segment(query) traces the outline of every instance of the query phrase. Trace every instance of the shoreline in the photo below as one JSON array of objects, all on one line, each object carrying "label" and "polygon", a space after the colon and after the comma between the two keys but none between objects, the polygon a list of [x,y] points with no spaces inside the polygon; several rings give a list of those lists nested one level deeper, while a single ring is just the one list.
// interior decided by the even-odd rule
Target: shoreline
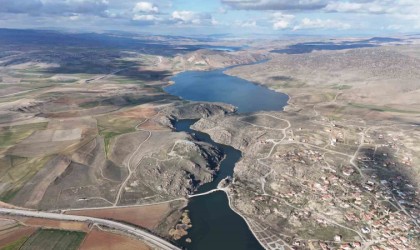
[{"label": "shoreline", "polygon": [[228,204],[231,210],[241,217],[245,222],[246,223],[248,228],[260,244],[264,249],[268,249],[265,246],[265,244],[263,244],[252,228],[246,217],[236,210],[232,204],[232,201],[230,196],[227,190],[221,190],[219,191],[223,191],[226,195],[228,199]]},{"label": "shoreline", "polygon": [[[188,200],[197,196],[203,196],[219,191],[223,191],[226,195],[228,199],[228,205],[231,210],[236,214],[240,216],[245,222],[248,229],[259,244],[263,249],[269,249],[269,246],[263,242],[254,230],[249,221],[247,217],[239,212],[233,205],[233,199],[230,195],[228,190],[218,189],[217,188],[206,192],[202,194],[191,195],[191,197],[188,197]],[[285,112],[287,107],[290,107],[292,98],[290,95],[283,92],[277,91],[268,87],[265,85],[232,75],[225,73],[230,69],[238,67],[249,65],[248,63],[243,65],[236,65],[228,67],[218,69],[214,69],[214,71],[220,71],[224,75],[247,81],[252,84],[256,86],[263,87],[263,88],[273,92],[278,93],[284,94],[287,98],[286,103],[279,112]],[[162,87],[163,91],[171,95],[173,95],[166,91],[166,87],[176,84],[175,78],[178,74],[172,76],[166,86]],[[243,152],[230,145],[226,145],[213,140],[209,134],[207,134],[213,142],[227,146],[229,146],[240,151],[242,155]],[[264,60],[253,64],[258,64],[266,62],[270,60]],[[233,169],[233,176],[235,172],[236,162],[235,161],[232,171]],[[264,112],[264,110],[258,110],[256,111],[250,113]],[[235,112],[234,115],[241,115],[241,113]],[[203,102],[201,101],[193,101],[185,100],[191,102]],[[182,97],[174,95],[175,96],[184,100]],[[285,246],[289,245],[285,242],[283,242]],[[198,132],[206,134],[205,132],[199,131]],[[188,72],[187,71],[180,72],[178,73]],[[207,71],[212,71],[211,69]]]},{"label": "shoreline", "polygon": [[210,195],[217,192],[224,192],[227,197],[228,201],[228,205],[231,210],[243,219],[247,226],[250,231],[255,238],[260,244],[262,248],[267,249],[256,234],[248,221],[248,220],[246,217],[236,210],[232,204],[232,201],[228,191],[229,190],[216,188],[217,189],[214,189],[204,193],[195,195],[188,197],[188,200],[192,199],[196,197],[205,196]]}]

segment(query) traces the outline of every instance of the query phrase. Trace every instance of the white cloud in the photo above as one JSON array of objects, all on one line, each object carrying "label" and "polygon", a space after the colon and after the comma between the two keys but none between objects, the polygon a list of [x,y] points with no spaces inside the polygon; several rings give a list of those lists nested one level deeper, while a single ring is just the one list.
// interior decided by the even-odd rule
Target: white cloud
[{"label": "white cloud", "polygon": [[407,31],[415,29],[420,26],[420,0],[348,0],[344,2],[337,0],[333,0],[323,9],[328,12],[349,13],[361,13],[367,15],[384,15],[381,20],[385,25],[383,29],[399,30],[398,29]]},{"label": "white cloud", "polygon": [[132,20],[137,21],[142,21],[151,22],[158,21],[160,20],[157,16],[148,14],[144,15],[139,14],[135,14],[132,19]]},{"label": "white cloud", "polygon": [[343,2],[330,2],[325,8],[326,11],[333,12],[356,12],[362,10],[363,5],[361,3]]},{"label": "white cloud", "polygon": [[72,21],[76,21],[80,19],[80,16],[78,15],[73,15],[68,18]]},{"label": "white cloud", "polygon": [[294,26],[293,30],[310,29],[339,29],[341,30],[346,29],[350,29],[352,25],[345,23],[341,22],[337,20],[327,19],[313,19],[305,18],[301,20],[301,21],[298,25]]},{"label": "white cloud", "polygon": [[228,10],[226,8],[222,7],[221,6],[218,10],[219,13],[224,14],[228,13]]},{"label": "white cloud", "polygon": [[213,25],[217,25],[221,24],[217,19],[213,18],[211,20],[211,24]]},{"label": "white cloud", "polygon": [[257,22],[254,20],[250,20],[248,21],[236,21],[235,24],[236,26],[244,28],[253,28],[257,27]]},{"label": "white cloud", "polygon": [[276,30],[283,29],[285,29],[289,27],[289,22],[282,20],[280,20],[278,21],[273,24],[273,28]]},{"label": "white cloud", "polygon": [[274,13],[272,16],[273,29],[278,30],[286,29],[290,27],[292,21],[293,21],[295,17],[294,15],[286,14],[285,14],[278,12],[279,13]]},{"label": "white cloud", "polygon": [[[180,25],[222,26],[226,28],[220,32],[241,32],[237,27],[250,28],[260,27],[266,32],[271,28],[275,30],[330,29],[355,29],[355,26],[368,32],[373,32],[383,30],[398,30],[404,32],[420,32],[420,0],[214,0],[223,3],[208,9],[204,9],[206,5],[198,6],[192,6],[197,12],[180,9],[181,3],[184,7],[197,1],[185,0],[180,1],[168,0],[0,0],[0,20],[2,20],[2,27],[24,27],[43,27],[51,23],[56,23],[56,26],[73,26],[77,23],[84,24],[77,28],[83,29],[89,25],[100,30],[105,28],[104,23],[108,21],[111,25],[120,26],[123,30],[127,24],[160,24],[172,32],[171,25]],[[199,12],[200,6],[203,12],[214,11],[215,20],[211,14]],[[203,30],[205,32],[217,32],[216,28]],[[238,18],[239,13],[245,15],[246,19]],[[238,9],[254,11],[233,11]],[[229,31],[225,31],[229,26],[233,26]],[[342,21],[336,22],[334,18],[338,18]],[[186,29],[181,32],[192,32]],[[128,25],[127,31],[132,28]],[[243,20],[236,22],[231,20]],[[64,24],[58,24],[59,20]],[[276,9],[280,13],[275,13]]]},{"label": "white cloud", "polygon": [[143,2],[137,2],[133,8],[132,11],[132,17],[131,19],[137,23],[148,24],[148,25],[152,24],[156,24],[158,22],[163,20],[162,18],[155,15],[159,13],[159,9],[157,6],[150,2],[146,2],[142,1]]},{"label": "white cloud", "polygon": [[172,14],[172,18],[175,20],[183,23],[196,22],[196,14],[195,12],[187,11],[174,11]]},{"label": "white cloud", "polygon": [[420,6],[420,0],[362,0],[340,1],[336,0],[334,1],[330,1],[324,10],[328,12],[356,13],[379,14],[392,14],[410,12],[414,9],[418,9]]},{"label": "white cloud", "polygon": [[222,4],[223,3],[235,9],[256,10],[311,10],[320,9],[326,6],[327,0],[222,0]]},{"label": "white cloud", "polygon": [[199,13],[191,11],[174,11],[171,16],[174,21],[180,24],[197,24],[195,25],[202,24],[210,24],[214,21],[211,15],[207,13]]},{"label": "white cloud", "polygon": [[152,3],[148,2],[137,2],[133,9],[134,14],[135,13],[157,13],[159,12],[159,8]]}]

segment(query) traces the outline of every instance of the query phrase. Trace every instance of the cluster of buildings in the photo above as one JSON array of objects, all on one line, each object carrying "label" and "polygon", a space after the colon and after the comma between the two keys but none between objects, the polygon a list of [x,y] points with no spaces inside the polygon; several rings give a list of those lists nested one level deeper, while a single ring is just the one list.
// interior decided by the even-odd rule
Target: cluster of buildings
[{"label": "cluster of buildings", "polygon": [[[402,169],[412,166],[412,157],[405,154],[404,150],[398,150],[402,147],[399,136],[386,133],[369,132],[365,134],[364,145],[355,158],[357,167],[338,156],[337,160],[325,158],[336,156],[326,155],[322,149],[308,147],[292,146],[281,152],[274,152],[272,164],[281,163],[283,167],[270,176],[275,178],[276,189],[271,191],[277,199],[270,198],[256,193],[251,201],[256,207],[260,203],[271,206],[270,210],[258,209],[261,216],[268,215],[273,213],[288,220],[289,224],[297,228],[310,224],[316,228],[337,227],[336,223],[352,229],[355,236],[337,235],[327,241],[316,239],[316,235],[310,240],[299,239],[291,242],[293,246],[300,247],[307,246],[309,242],[319,248],[326,250],[339,249],[362,249],[387,250],[416,249],[420,234],[420,201],[415,187],[410,184],[409,177],[403,174]],[[353,141],[358,145],[358,141],[335,125],[333,129],[329,129],[330,141],[333,145],[343,149],[345,141],[351,142],[350,156],[354,153]],[[299,209],[290,214],[285,213],[275,204],[284,204],[283,200],[289,205]],[[301,139],[292,141],[306,142]]]}]

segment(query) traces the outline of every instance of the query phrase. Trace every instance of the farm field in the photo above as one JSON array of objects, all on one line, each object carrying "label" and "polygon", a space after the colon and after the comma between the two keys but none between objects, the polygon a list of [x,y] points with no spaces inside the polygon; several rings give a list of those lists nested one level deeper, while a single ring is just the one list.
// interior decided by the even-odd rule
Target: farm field
[{"label": "farm field", "polygon": [[[284,39],[242,40],[211,37],[206,38],[138,35],[117,33],[83,34],[49,31],[0,29],[0,248],[25,250],[122,249],[153,249],[152,245],[167,249],[177,249],[173,244],[190,249],[238,249],[249,240],[254,250],[260,246],[269,249],[419,249],[419,242],[420,124],[420,67],[420,37],[353,38],[288,37]],[[215,213],[218,207],[224,215],[237,214],[237,222],[210,219]],[[220,1],[236,5],[248,5],[247,1]],[[180,92],[186,91],[199,98],[188,98]],[[193,83],[184,89],[180,83],[189,80]],[[235,235],[221,232],[232,227]],[[201,247],[204,238],[209,244]]]},{"label": "farm field", "polygon": [[134,249],[139,250],[149,250],[153,249],[146,244],[138,240],[133,239],[128,237],[99,230],[93,229],[87,236],[83,243],[78,250],[104,250],[102,249],[111,250],[130,250]]},{"label": "farm field", "polygon": [[37,227],[32,227],[24,226],[20,225],[17,221],[9,219],[0,219],[0,249],[18,249],[33,233],[37,231]]},{"label": "farm field", "polygon": [[77,250],[85,237],[85,233],[81,232],[71,231],[67,231],[48,229],[40,229],[28,239],[25,242],[19,249],[26,250],[53,250],[58,249],[73,250]]},{"label": "farm field", "polygon": [[67,211],[66,214],[76,215],[80,215],[99,218],[109,219],[126,222],[149,230],[158,232],[166,236],[166,234],[177,220],[182,212],[182,209],[186,204],[184,200],[169,202],[155,205],[135,206],[131,207],[95,209]]}]

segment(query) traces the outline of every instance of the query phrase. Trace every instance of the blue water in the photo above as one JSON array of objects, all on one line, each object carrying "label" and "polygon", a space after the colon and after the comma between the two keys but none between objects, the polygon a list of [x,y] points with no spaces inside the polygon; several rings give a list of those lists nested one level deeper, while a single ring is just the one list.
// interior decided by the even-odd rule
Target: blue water
[{"label": "blue water", "polygon": [[244,113],[262,111],[281,111],[286,104],[287,106],[288,97],[286,94],[280,93],[237,77],[227,75],[223,73],[226,69],[221,69],[210,71],[189,71],[181,73],[171,79],[176,83],[165,88],[165,91],[173,95],[178,96],[186,100],[196,101],[217,102],[221,102],[231,104],[237,107],[239,113]]},{"label": "blue water", "polygon": [[[210,71],[190,71],[181,73],[173,77],[174,84],[165,88],[168,93],[192,101],[223,102],[236,106],[239,113],[245,113],[261,111],[281,111],[287,105],[288,95],[276,92],[242,79],[224,74],[224,69]],[[188,230],[189,234],[177,243],[188,250],[230,250],[234,249],[247,250],[262,250],[263,248],[251,232],[242,218],[230,209],[226,194],[222,192],[216,192],[211,194],[190,199],[187,209],[189,210],[192,223],[192,228]],[[225,159],[221,162],[219,171],[213,182],[205,184],[198,189],[195,193],[202,193],[216,188],[218,183],[226,177],[233,175],[235,164],[242,158],[242,153],[232,147],[214,142],[207,134],[192,130],[190,126],[197,120],[181,120],[174,123],[175,131],[190,133],[196,140],[207,142],[218,148],[225,154]],[[192,243],[185,243],[186,238],[192,238]]]},{"label": "blue water", "polygon": [[[189,250],[211,250],[215,249],[222,250],[230,250],[234,249],[249,250],[264,250],[260,244],[249,229],[244,220],[238,215],[230,209],[227,197],[225,193],[220,191],[203,196],[194,197],[190,200],[187,208],[190,212],[189,214],[193,227],[188,230],[188,235],[182,238],[178,242],[179,245]],[[205,184],[198,188],[197,193],[203,193],[215,189],[220,181],[229,176],[233,176],[234,169],[236,162],[240,160],[241,156],[241,152],[232,147],[214,142],[208,134],[195,131],[190,128],[197,120],[179,120],[174,125],[177,132],[181,131],[189,133],[197,140],[209,143],[216,147],[225,154],[225,159],[221,162],[219,172],[212,182]],[[186,243],[186,238],[192,238],[192,243]]]},{"label": "blue water", "polygon": [[374,37],[370,39],[355,41],[330,42],[311,42],[299,43],[291,45],[284,49],[275,50],[270,51],[274,53],[289,54],[300,54],[311,53],[312,51],[327,50],[343,50],[359,48],[364,48],[377,47],[383,44],[394,42],[399,42],[404,40],[398,38],[384,37]]},{"label": "blue water", "polygon": [[363,43],[341,43],[337,44],[333,43],[298,43],[300,44],[291,45],[284,49],[270,51],[270,52],[284,54],[301,54],[310,53],[314,51],[329,50],[342,50],[360,48],[368,48],[375,47],[379,46],[375,44]]}]

